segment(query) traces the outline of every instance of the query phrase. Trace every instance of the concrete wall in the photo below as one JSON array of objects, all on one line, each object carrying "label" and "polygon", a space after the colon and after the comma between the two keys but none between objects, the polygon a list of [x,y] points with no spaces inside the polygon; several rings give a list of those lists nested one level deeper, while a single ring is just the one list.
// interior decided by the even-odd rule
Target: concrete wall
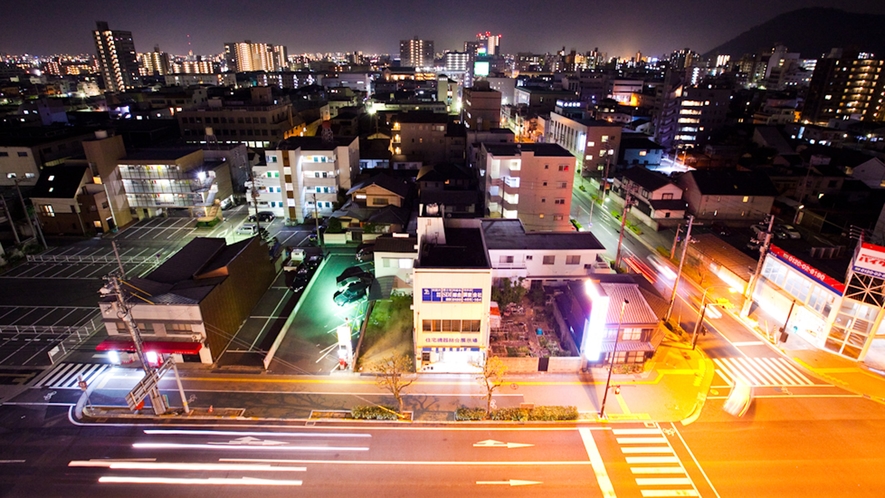
[{"label": "concrete wall", "polygon": [[[525,357],[499,357],[506,367],[508,373],[529,373],[538,372],[539,358]],[[581,361],[580,357],[550,357],[547,372],[554,373],[576,373],[580,371],[581,367]]]}]

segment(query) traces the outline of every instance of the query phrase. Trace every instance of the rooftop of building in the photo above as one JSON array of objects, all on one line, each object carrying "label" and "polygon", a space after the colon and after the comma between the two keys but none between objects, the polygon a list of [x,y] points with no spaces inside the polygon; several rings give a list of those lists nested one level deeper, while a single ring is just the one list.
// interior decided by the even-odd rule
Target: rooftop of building
[{"label": "rooftop of building", "polygon": [[661,173],[649,170],[641,166],[635,166],[625,170],[619,175],[622,179],[626,179],[638,185],[651,192],[655,191],[673,183],[668,176]]},{"label": "rooftop of building", "polygon": [[43,198],[72,199],[77,195],[81,182],[89,169],[87,165],[77,166],[72,166],[62,165],[43,169],[37,181],[30,194],[30,198]]},{"label": "rooftop of building", "polygon": [[490,265],[480,229],[476,228],[458,228],[446,227],[445,232],[446,244],[433,244],[425,242],[422,245],[422,252],[419,258],[419,263],[415,268],[450,268],[473,269],[489,269]]},{"label": "rooftop of building", "polygon": [[297,136],[287,138],[283,140],[277,145],[276,150],[298,150],[331,151],[339,147],[347,147],[358,137],[348,136],[334,136],[331,141],[327,141],[319,136]]},{"label": "rooftop of building", "polygon": [[517,156],[524,152],[530,152],[537,157],[574,157],[568,151],[558,144],[540,143],[483,143],[484,147],[493,155],[500,156]]},{"label": "rooftop of building", "polygon": [[717,169],[715,170],[695,170],[685,174],[692,177],[697,185],[699,190],[702,195],[734,196],[738,195],[749,196],[767,196],[774,197],[778,196],[778,192],[766,173],[751,171],[753,172]]},{"label": "rooftop of building", "polygon": [[482,229],[488,250],[512,250],[516,249],[527,250],[591,250],[604,251],[605,248],[591,232],[526,232],[522,223],[519,219],[488,218],[482,220]]},{"label": "rooftop of building", "polygon": [[393,120],[395,122],[412,124],[413,123],[433,123],[446,124],[449,118],[447,114],[438,113],[430,111],[411,111],[407,112],[398,113]]},{"label": "rooftop of building", "polygon": [[119,162],[124,163],[128,160],[135,161],[150,161],[154,160],[161,161],[173,161],[202,150],[198,147],[191,147],[187,148],[157,148],[143,149],[127,153],[126,157],[119,160]]}]

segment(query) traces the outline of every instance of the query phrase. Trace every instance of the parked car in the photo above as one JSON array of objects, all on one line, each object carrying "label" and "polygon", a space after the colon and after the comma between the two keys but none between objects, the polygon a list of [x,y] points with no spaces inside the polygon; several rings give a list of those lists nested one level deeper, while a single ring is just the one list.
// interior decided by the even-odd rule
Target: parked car
[{"label": "parked car", "polygon": [[345,270],[337,277],[336,281],[339,289],[342,289],[351,285],[357,282],[362,282],[370,285],[374,278],[373,274],[364,270],[358,266],[353,266]]},{"label": "parked car", "polygon": [[801,234],[791,225],[780,225],[774,229],[774,233],[778,238],[783,239],[801,239]]},{"label": "parked car", "polygon": [[244,235],[253,236],[258,234],[258,229],[256,223],[245,223],[237,229],[237,234]]},{"label": "parked car", "polygon": [[275,219],[275,215],[269,211],[261,211],[257,213],[257,217],[255,214],[248,216],[248,221],[253,222],[257,221],[262,222],[271,222]]},{"label": "parked car", "polygon": [[750,227],[754,235],[758,237],[760,234],[767,231],[767,224],[755,224]]},{"label": "parked car", "polygon": [[336,292],[333,296],[334,302],[339,306],[345,306],[365,298],[368,290],[369,284],[362,282],[355,282],[343,289]]},{"label": "parked car", "polygon": [[713,222],[710,226],[710,230],[714,233],[724,236],[729,236],[731,233],[730,229],[722,222]]},{"label": "parked car", "polygon": [[359,262],[374,261],[374,244],[361,244],[357,249],[356,258]]}]

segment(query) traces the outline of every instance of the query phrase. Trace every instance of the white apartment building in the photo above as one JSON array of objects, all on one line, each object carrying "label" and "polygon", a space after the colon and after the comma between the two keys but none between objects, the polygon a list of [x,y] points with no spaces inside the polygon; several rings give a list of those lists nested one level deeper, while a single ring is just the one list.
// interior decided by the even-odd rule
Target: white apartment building
[{"label": "white apartment building", "polygon": [[[258,189],[258,201],[259,209],[272,211],[276,216],[285,218],[287,222],[300,223],[315,216],[328,217],[338,206],[338,193],[348,191],[352,186],[353,179],[359,172],[359,141],[357,137],[335,137],[330,141],[325,141],[320,137],[291,137],[281,142],[276,150],[266,150],[266,163],[253,168],[254,182],[252,188]],[[251,187],[246,196],[251,199]]]},{"label": "white apartment building", "polygon": [[[600,178],[604,175],[607,162],[612,165],[616,163],[618,155],[618,148],[621,141],[622,127],[618,124],[613,124],[605,121],[584,119],[573,119],[554,112],[550,114],[550,118],[545,132],[546,142],[559,144],[577,158],[582,171],[582,176]],[[610,167],[609,176],[614,169]]]},{"label": "white apartment building", "polygon": [[576,160],[568,151],[559,145],[539,143],[515,144],[495,144],[483,143],[478,163],[485,180],[486,206],[489,217],[519,219],[528,231],[572,231],[569,217]]}]

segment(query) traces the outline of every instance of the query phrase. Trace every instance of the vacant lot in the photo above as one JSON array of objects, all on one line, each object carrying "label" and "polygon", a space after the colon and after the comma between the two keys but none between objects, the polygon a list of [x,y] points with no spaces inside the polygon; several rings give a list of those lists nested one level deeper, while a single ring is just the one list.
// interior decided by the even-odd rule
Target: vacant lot
[{"label": "vacant lot", "polygon": [[394,296],[389,300],[377,301],[369,319],[364,334],[357,370],[369,371],[373,362],[381,360],[389,356],[407,355],[411,358],[413,349],[412,325],[413,319],[412,313],[409,308],[412,301],[412,296]]}]

